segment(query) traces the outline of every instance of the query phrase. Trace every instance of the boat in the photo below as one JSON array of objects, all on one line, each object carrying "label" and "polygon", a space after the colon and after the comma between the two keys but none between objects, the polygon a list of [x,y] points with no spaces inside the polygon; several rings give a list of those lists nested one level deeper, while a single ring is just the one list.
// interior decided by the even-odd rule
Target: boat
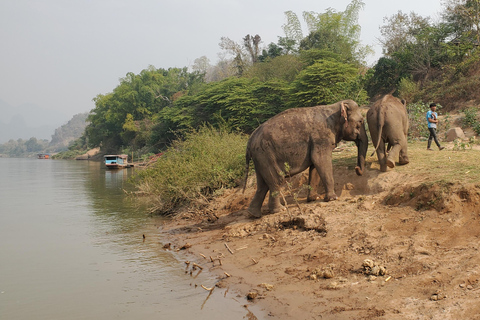
[{"label": "boat", "polygon": [[128,155],[124,154],[120,154],[122,155],[106,155],[104,156],[104,160],[105,164],[108,169],[117,169],[128,168],[132,166],[128,162]]},{"label": "boat", "polygon": [[48,159],[50,158],[50,154],[37,154],[37,158],[40,159]]}]

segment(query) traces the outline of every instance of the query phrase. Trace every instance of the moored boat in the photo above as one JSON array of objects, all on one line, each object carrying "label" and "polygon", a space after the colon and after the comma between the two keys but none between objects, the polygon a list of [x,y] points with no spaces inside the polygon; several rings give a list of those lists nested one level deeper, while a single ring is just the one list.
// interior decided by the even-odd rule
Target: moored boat
[{"label": "moored boat", "polygon": [[127,168],[131,166],[128,162],[128,156],[124,154],[120,154],[122,155],[105,155],[104,157],[104,161],[107,168],[112,169],[118,169]]}]

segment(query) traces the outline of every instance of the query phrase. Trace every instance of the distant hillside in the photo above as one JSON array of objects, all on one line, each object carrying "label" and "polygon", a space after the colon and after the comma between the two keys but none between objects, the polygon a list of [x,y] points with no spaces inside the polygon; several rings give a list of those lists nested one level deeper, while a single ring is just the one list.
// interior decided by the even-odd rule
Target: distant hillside
[{"label": "distant hillside", "polygon": [[11,105],[5,101],[0,99],[0,144],[12,140],[24,139],[25,140],[35,136],[38,139],[46,139],[50,140],[50,138],[55,129],[65,122],[68,117],[63,113],[51,110],[44,109],[34,104]]},{"label": "distant hillside", "polygon": [[70,121],[66,124],[56,129],[54,134],[52,135],[52,139],[49,145],[49,149],[53,149],[56,152],[67,150],[70,143],[83,135],[86,125],[86,120],[88,113],[75,114]]}]

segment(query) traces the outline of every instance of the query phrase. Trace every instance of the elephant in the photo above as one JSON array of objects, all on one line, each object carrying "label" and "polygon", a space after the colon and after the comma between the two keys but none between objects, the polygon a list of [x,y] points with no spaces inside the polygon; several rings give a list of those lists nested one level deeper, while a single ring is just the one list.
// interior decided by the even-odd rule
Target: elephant
[{"label": "elephant", "polygon": [[250,136],[246,148],[246,162],[245,185],[247,180],[250,160],[254,163],[257,181],[257,189],[248,209],[250,214],[258,218],[262,216],[261,207],[268,191],[270,191],[268,205],[270,213],[276,213],[281,211],[285,208],[280,202],[280,197],[277,196],[281,186],[286,177],[291,177],[309,168],[308,182],[310,186],[313,170],[316,169],[325,189],[326,193],[324,200],[329,201],[337,199],[334,188],[332,157],[332,151],[340,140],[355,141],[358,150],[356,170],[357,175],[363,175],[368,145],[368,139],[364,124],[364,119],[356,102],[352,100],[345,100],[329,105],[288,109],[274,116],[259,126]]},{"label": "elephant", "polygon": [[[407,148],[407,136],[409,124],[405,100],[401,100],[389,94],[373,103],[367,113],[367,121],[371,136],[372,142],[375,148],[372,154],[372,157],[376,150],[381,172],[387,172],[387,166],[391,168],[395,168],[395,161],[398,157],[400,165],[405,165],[409,163]],[[387,142],[387,148],[384,147]]]}]

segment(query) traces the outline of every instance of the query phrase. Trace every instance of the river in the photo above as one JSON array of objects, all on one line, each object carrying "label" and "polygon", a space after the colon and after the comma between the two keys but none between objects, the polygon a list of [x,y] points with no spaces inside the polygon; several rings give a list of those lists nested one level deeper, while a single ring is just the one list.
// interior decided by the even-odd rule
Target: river
[{"label": "river", "polygon": [[149,215],[146,207],[123,192],[131,187],[127,180],[135,169],[108,171],[98,162],[0,158],[0,319],[16,320],[33,319],[147,319],[258,319],[243,306],[243,298],[227,297],[221,289],[213,291],[211,296],[196,283],[214,286],[216,279],[207,272],[202,272],[195,278],[185,272],[185,266],[181,254],[163,250],[159,228],[164,218]]}]

